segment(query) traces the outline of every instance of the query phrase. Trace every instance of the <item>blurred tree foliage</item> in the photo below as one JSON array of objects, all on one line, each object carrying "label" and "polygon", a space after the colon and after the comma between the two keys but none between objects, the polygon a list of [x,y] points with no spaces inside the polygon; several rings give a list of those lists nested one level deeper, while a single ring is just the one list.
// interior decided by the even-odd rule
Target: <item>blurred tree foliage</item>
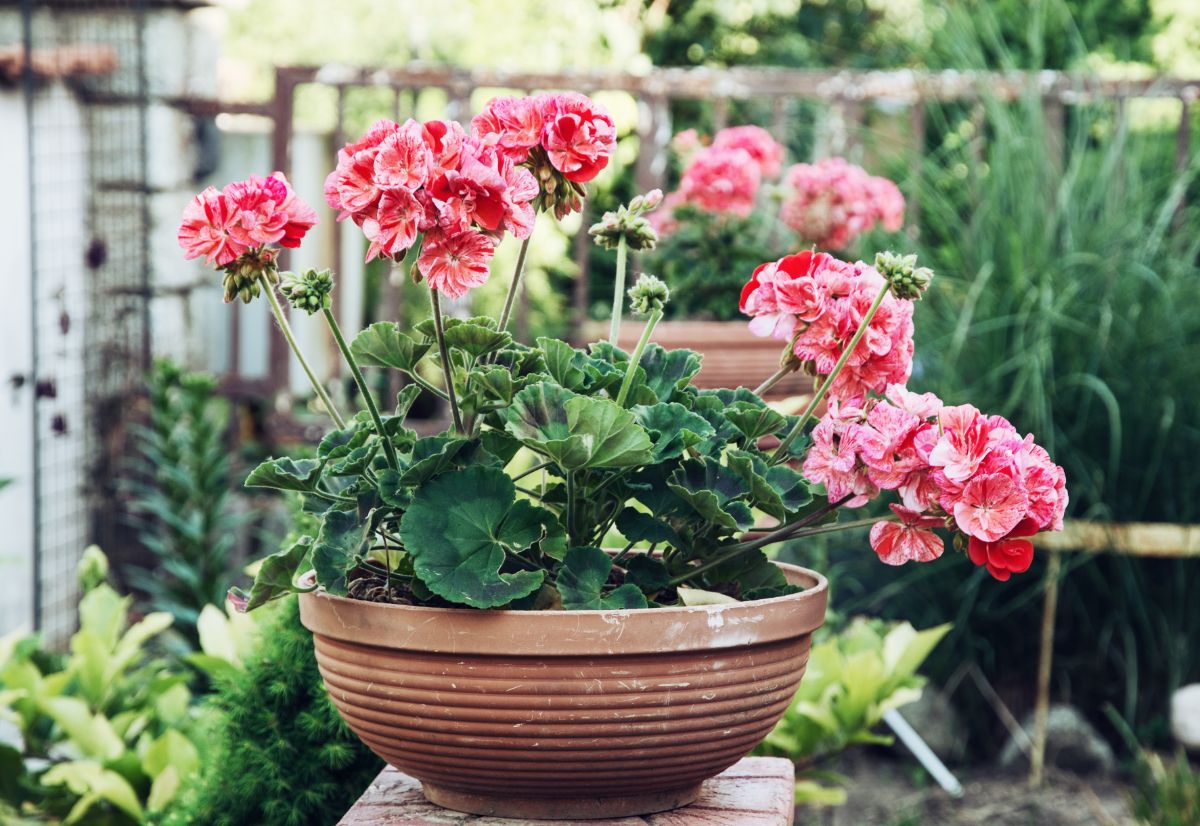
[{"label": "blurred tree foliage", "polygon": [[746,3],[739,0],[645,0],[643,50],[657,66],[775,66],[869,68],[919,67],[953,68],[945,26],[948,11],[972,13],[985,10],[999,22],[995,41],[987,46],[990,67],[1068,68],[1080,55],[1074,44],[1079,38],[1089,53],[1100,53],[1115,61],[1152,61],[1152,38],[1164,21],[1155,15],[1152,0],[953,0],[949,3],[920,0],[767,0]]}]

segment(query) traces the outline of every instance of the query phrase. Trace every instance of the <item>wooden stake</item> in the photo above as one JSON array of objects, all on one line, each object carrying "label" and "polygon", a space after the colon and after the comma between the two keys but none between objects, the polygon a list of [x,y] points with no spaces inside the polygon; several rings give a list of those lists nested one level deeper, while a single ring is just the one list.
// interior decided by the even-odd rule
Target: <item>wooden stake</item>
[{"label": "wooden stake", "polygon": [[1030,770],[1029,785],[1033,788],[1041,787],[1043,778],[1046,744],[1050,686],[1053,656],[1053,647],[1058,597],[1058,582],[1061,564],[1061,554],[1051,551],[1045,576],[1045,591],[1044,595],[1034,725],[1033,749],[1030,758]]}]

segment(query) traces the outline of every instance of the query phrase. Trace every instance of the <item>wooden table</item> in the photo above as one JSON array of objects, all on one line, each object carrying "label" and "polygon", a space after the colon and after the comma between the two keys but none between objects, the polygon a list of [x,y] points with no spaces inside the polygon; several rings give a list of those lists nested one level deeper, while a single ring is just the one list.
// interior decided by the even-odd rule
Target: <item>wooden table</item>
[{"label": "wooden table", "polygon": [[575,823],[590,826],[792,826],[794,811],[794,767],[790,761],[777,758],[747,757],[704,785],[700,798],[693,804],[674,811],[637,817],[584,821],[521,820],[459,814],[428,803],[421,794],[419,782],[391,767],[384,770],[340,822],[338,826],[570,826]]}]

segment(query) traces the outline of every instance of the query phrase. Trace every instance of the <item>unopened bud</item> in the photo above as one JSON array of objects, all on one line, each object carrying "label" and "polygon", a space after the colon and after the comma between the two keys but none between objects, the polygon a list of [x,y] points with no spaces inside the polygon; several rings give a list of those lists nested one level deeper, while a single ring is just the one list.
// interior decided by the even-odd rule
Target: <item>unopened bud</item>
[{"label": "unopened bud", "polygon": [[648,315],[656,311],[662,311],[669,300],[669,288],[661,279],[649,274],[641,274],[635,284],[628,292],[631,311],[640,315]]},{"label": "unopened bud", "polygon": [[916,267],[917,258],[916,254],[902,255],[887,251],[877,253],[875,260],[875,268],[888,283],[892,293],[896,298],[907,300],[919,300],[932,281],[933,273],[928,267]]},{"label": "unopened bud", "polygon": [[314,270],[310,269],[301,274],[286,272],[281,275],[280,290],[290,303],[293,308],[304,311],[311,315],[331,306],[331,294],[334,284],[332,274],[327,270]]},{"label": "unopened bud", "polygon": [[647,212],[652,211],[662,203],[664,196],[661,189],[656,188],[647,193],[644,197],[642,211]]}]

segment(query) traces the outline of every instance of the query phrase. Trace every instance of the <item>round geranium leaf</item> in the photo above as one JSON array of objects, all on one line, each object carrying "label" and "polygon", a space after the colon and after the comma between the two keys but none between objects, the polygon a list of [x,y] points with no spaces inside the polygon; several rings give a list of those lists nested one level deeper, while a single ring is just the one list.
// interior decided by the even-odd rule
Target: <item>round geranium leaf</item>
[{"label": "round geranium leaf", "polygon": [[646,608],[648,604],[643,593],[637,586],[627,583],[619,586],[605,594],[604,590],[613,567],[612,558],[601,549],[593,547],[573,547],[566,551],[557,581],[557,589],[562,597],[563,607],[568,610],[602,610]]},{"label": "round geranium leaf", "polygon": [[524,570],[501,573],[508,554],[518,554],[544,539],[554,549],[561,540],[555,515],[524,500],[517,501],[514,483],[503,471],[492,467],[474,466],[445,474],[418,489],[400,524],[400,534],[406,550],[413,556],[415,574],[434,593],[450,601],[482,609],[504,605],[540,589],[545,572]]}]

